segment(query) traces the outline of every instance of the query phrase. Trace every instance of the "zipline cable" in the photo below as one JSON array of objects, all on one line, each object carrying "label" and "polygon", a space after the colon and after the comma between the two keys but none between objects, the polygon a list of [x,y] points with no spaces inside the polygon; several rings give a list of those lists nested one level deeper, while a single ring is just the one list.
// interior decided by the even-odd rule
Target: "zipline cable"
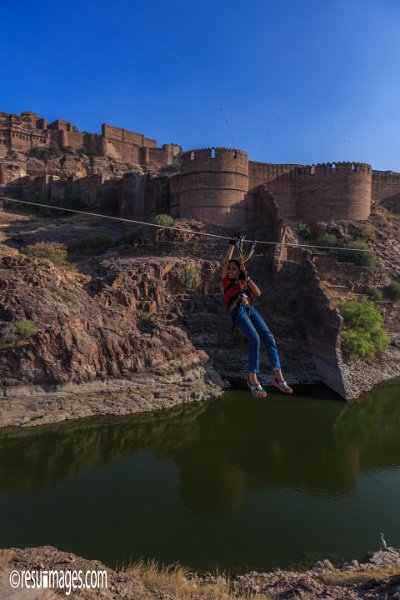
[{"label": "zipline cable", "polygon": [[[161,225],[115,216],[94,213],[50,205],[5,197],[0,197],[0,200],[38,207],[69,212],[82,215],[96,217],[130,223],[149,226],[164,229],[168,229],[181,232],[227,240],[231,240],[231,236],[224,236],[203,232],[194,231],[171,226]],[[352,252],[370,252],[370,249],[356,249],[345,247],[298,244],[284,242],[262,241],[257,241],[257,244],[292,247],[297,248],[311,248],[329,250],[348,250]],[[243,237],[243,242],[251,242],[251,240],[245,240]]]}]

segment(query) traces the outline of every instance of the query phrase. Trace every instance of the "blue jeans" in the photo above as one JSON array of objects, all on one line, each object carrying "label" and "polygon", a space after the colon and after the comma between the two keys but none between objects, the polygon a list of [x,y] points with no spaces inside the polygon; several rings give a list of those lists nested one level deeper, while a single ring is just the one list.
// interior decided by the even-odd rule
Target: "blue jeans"
[{"label": "blue jeans", "polygon": [[243,332],[247,338],[249,343],[248,352],[248,358],[249,372],[259,373],[259,363],[260,337],[263,342],[267,351],[270,363],[274,370],[280,370],[281,368],[278,351],[275,340],[272,334],[261,316],[253,306],[250,313],[250,305],[245,305],[236,309],[236,319],[235,324],[238,329]]}]

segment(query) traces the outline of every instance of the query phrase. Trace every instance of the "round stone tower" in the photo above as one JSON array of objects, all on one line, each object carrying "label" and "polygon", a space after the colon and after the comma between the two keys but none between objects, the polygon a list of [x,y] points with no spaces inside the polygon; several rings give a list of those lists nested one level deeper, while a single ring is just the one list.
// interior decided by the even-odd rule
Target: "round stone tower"
[{"label": "round stone tower", "polygon": [[236,226],[242,224],[246,221],[246,197],[249,187],[248,156],[246,152],[240,150],[223,148],[211,148],[207,149],[199,149],[186,152],[181,155],[180,196],[180,216],[228,226]]},{"label": "round stone tower", "polygon": [[372,174],[371,165],[363,163],[339,162],[302,167],[296,170],[295,174],[297,194],[297,219],[308,222],[338,220],[364,220],[369,217],[371,206]]}]

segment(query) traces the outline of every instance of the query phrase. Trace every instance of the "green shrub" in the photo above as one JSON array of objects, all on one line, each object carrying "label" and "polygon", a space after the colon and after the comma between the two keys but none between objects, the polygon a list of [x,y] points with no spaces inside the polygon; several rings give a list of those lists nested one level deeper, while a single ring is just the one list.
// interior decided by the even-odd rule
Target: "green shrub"
[{"label": "green shrub", "polygon": [[104,234],[98,233],[91,233],[80,240],[79,245],[79,249],[84,250],[101,253],[116,245],[117,243],[112,237]]},{"label": "green shrub", "polygon": [[363,229],[361,236],[364,240],[375,240],[376,238],[376,231],[375,227],[371,224],[366,224]]},{"label": "green shrub", "polygon": [[50,260],[54,264],[61,266],[65,266],[67,261],[67,249],[65,245],[60,243],[54,242],[37,242],[39,243],[32,244],[25,247],[24,252],[27,256],[38,258]]},{"label": "green shrub", "polygon": [[338,241],[336,236],[337,235],[333,234],[326,233],[322,235],[316,240],[316,245],[319,246],[333,247],[337,246]]},{"label": "green shrub", "polygon": [[162,226],[170,226],[174,224],[174,220],[172,216],[167,214],[158,214],[155,218],[155,224]]},{"label": "green shrub", "polygon": [[42,160],[45,160],[49,155],[48,149],[46,148],[40,148],[37,147],[33,148],[28,152],[29,156]]},{"label": "green shrub", "polygon": [[344,234],[343,236],[343,240],[344,244],[342,245],[348,245],[354,241],[354,236],[350,234]]},{"label": "green shrub", "polygon": [[389,346],[389,337],[382,325],[383,321],[383,317],[375,308],[373,302],[364,299],[360,302],[353,300],[342,301],[338,307],[344,320],[344,329],[341,337],[342,349],[346,357],[351,360],[356,357],[361,357],[369,359],[373,359],[378,352],[383,352]]},{"label": "green shrub", "polygon": [[399,299],[400,299],[400,283],[398,282],[392,281],[385,289],[385,294],[391,299],[395,301]]},{"label": "green shrub", "polygon": [[186,270],[180,276],[181,281],[185,285],[186,289],[190,291],[194,291],[200,286],[201,282],[201,274],[196,268],[190,268]]},{"label": "green shrub", "polygon": [[132,229],[127,232],[119,237],[117,241],[118,245],[131,245],[135,241],[149,236],[153,231],[153,227],[142,225],[144,226],[139,226]]},{"label": "green shrub", "polygon": [[138,324],[141,330],[145,332],[151,332],[154,328],[155,326],[150,313],[142,313],[139,317]]},{"label": "green shrub", "polygon": [[383,299],[383,294],[381,290],[375,287],[367,287],[366,292],[366,293],[371,299],[375,301],[379,301]]},{"label": "green shrub", "polygon": [[60,147],[56,143],[52,142],[53,143],[50,143],[48,150],[48,155],[51,156],[61,156],[63,153]]},{"label": "green shrub", "polygon": [[309,239],[311,236],[311,230],[309,226],[305,224],[299,224],[298,229],[298,234],[304,239]]},{"label": "green shrub", "polygon": [[[54,143],[50,143],[49,147],[43,148],[36,147],[31,149],[29,152],[29,156],[40,159],[40,160],[44,160],[51,157],[58,157],[63,155],[63,151],[58,145]],[[66,149],[68,148],[67,153],[74,149],[69,146],[67,146]]]},{"label": "green shrub", "polygon": [[78,299],[78,298],[77,294],[69,290],[68,290],[63,293],[62,297],[66,302],[75,303]]},{"label": "green shrub", "polygon": [[[345,249],[338,251],[338,262],[349,262],[359,266],[375,267],[377,261],[376,256],[374,251],[370,249],[368,245],[364,242],[360,241],[357,241],[352,243]],[[362,250],[361,252],[356,250]]]},{"label": "green shrub", "polygon": [[17,320],[12,323],[15,333],[19,339],[25,339],[37,333],[38,329],[35,323],[32,320],[23,319]]}]

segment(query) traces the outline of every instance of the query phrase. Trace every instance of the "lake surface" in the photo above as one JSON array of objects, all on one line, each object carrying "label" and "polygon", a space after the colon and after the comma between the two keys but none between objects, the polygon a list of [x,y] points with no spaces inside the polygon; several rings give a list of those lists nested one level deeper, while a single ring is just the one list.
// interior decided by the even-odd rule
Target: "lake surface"
[{"label": "lake surface", "polygon": [[347,405],[323,389],[311,388],[293,397],[270,393],[266,400],[256,400],[246,391],[228,391],[222,399],[163,412],[119,418],[96,418],[27,430],[0,430],[0,547],[23,547],[49,544],[85,557],[99,559],[112,567],[146,556],[168,563],[177,561],[198,569],[216,568],[268,570],[328,558],[335,560],[362,558],[366,551],[379,549],[381,531],[389,544],[400,548],[400,381],[380,386],[357,403]]}]

